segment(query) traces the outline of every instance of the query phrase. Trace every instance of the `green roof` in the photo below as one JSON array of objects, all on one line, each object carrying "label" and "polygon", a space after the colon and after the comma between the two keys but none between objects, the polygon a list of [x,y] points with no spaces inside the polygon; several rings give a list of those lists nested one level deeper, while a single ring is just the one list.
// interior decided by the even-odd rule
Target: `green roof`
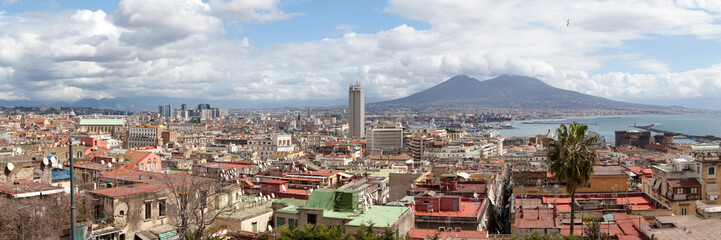
[{"label": "green roof", "polygon": [[397,221],[405,212],[409,211],[409,207],[381,206],[378,205],[370,206],[367,211],[357,205],[358,200],[356,191],[341,190],[335,189],[315,189],[308,200],[302,200],[287,198],[275,200],[275,203],[280,203],[286,205],[286,207],[275,210],[275,212],[292,214],[299,214],[299,209],[306,209],[323,210],[323,218],[347,219],[351,220],[345,225],[350,226],[370,225],[371,223],[375,226],[380,227],[388,227]]},{"label": "green roof", "polygon": [[124,125],[124,120],[122,119],[80,119],[80,125],[120,125],[120,126]]},{"label": "green roof", "polygon": [[306,209],[332,210],[334,209],[340,211],[352,211],[357,208],[357,204],[358,200],[357,191],[330,189],[322,188],[324,189],[316,189],[310,196],[307,203],[303,208]]},{"label": "green roof", "polygon": [[351,226],[370,225],[369,223],[373,223],[377,227],[388,227],[397,221],[402,215],[404,213],[410,209],[407,207],[385,206],[374,205],[369,207],[368,211],[365,212],[356,217],[345,225]]},{"label": "green roof", "polygon": [[280,213],[297,214],[299,213],[297,209],[306,205],[307,201],[306,200],[302,200],[289,198],[282,198],[284,199],[280,199],[274,200],[274,203],[280,203],[286,205],[286,207],[279,209],[275,210],[275,211]]}]

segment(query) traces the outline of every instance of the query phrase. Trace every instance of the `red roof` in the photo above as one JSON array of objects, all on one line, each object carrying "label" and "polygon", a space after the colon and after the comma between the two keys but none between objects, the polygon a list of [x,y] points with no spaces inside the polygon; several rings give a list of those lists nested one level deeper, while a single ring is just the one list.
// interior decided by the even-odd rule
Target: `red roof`
[{"label": "red roof", "polygon": [[467,217],[474,218],[478,217],[481,213],[481,208],[483,203],[477,202],[460,202],[460,211],[444,211],[426,212],[416,211],[415,214],[417,216],[422,216],[443,217]]},{"label": "red roof", "polygon": [[560,227],[561,223],[560,216],[555,212],[553,208],[537,208],[520,208],[516,210],[516,219],[515,226],[518,228],[555,228]]},{"label": "red roof", "polygon": [[270,179],[272,180],[266,180],[259,183],[261,184],[265,184],[263,183],[272,184],[283,184],[288,183],[288,181],[278,180],[274,180]]},{"label": "red roof", "polygon": [[684,188],[701,187],[701,185],[696,178],[687,178],[685,179],[669,179],[667,180],[669,187],[676,188]]},{"label": "red roof", "polygon": [[473,239],[490,239],[487,231],[462,231],[458,232],[454,231],[450,232],[440,232],[436,229],[419,229],[415,228],[408,231],[408,236],[412,239],[426,239],[433,236],[438,232],[439,239]]},{"label": "red roof", "polygon": [[[185,184],[189,184],[193,182],[206,181],[211,179],[199,177],[195,177],[184,174],[175,174],[165,175],[161,173],[150,172],[134,170],[123,170],[119,171],[113,171],[100,176],[100,178],[115,179],[125,181],[135,182],[134,184],[124,185],[123,186],[100,189],[89,191],[87,192],[110,197],[118,197],[141,193],[149,192],[169,188],[170,186],[168,182],[172,183],[172,186],[180,186]],[[197,178],[193,180],[189,180],[188,178]]]}]

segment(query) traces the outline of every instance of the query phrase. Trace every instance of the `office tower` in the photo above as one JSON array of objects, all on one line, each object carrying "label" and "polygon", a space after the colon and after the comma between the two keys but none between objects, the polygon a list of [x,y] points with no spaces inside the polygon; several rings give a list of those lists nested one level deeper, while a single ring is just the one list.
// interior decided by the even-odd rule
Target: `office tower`
[{"label": "office tower", "polygon": [[369,129],[367,137],[367,149],[371,149],[374,150],[378,149],[387,150],[397,150],[403,147],[403,129],[392,126],[385,126]]},{"label": "office tower", "polygon": [[349,115],[348,119],[349,123],[349,136],[352,138],[363,138],[365,134],[365,125],[365,114],[364,97],[364,93],[359,83],[354,84],[356,85],[351,85],[349,89]]},{"label": "office tower", "polygon": [[181,110],[184,111],[188,110],[187,105],[188,104],[181,104]]},{"label": "office tower", "polygon": [[201,110],[210,109],[210,104],[199,104],[198,106],[198,110],[203,111]]},{"label": "office tower", "polygon": [[170,104],[164,104],[158,106],[158,111],[161,117],[172,117],[172,109]]}]

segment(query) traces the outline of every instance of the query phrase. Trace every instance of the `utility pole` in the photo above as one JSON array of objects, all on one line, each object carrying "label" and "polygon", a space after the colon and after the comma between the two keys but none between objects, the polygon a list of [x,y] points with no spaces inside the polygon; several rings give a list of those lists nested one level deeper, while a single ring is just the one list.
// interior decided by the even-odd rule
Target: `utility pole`
[{"label": "utility pole", "polygon": [[74,173],[73,152],[72,148],[73,140],[71,136],[69,139],[69,150],[70,172],[70,184],[71,206],[71,234],[72,234],[71,238],[72,240],[76,240],[76,221],[75,200],[75,196]]}]

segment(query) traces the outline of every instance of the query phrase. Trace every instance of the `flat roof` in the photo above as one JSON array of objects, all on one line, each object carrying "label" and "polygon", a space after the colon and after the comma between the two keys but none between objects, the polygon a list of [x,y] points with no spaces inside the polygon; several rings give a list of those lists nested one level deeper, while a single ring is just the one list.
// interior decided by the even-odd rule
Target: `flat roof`
[{"label": "flat roof", "polygon": [[667,180],[669,187],[676,188],[686,188],[697,187],[701,187],[701,185],[696,178],[688,178],[684,179],[669,179]]},{"label": "flat roof", "polygon": [[457,217],[474,218],[478,217],[481,213],[481,209],[483,204],[482,202],[460,202],[458,211],[442,211],[426,212],[416,211],[415,214],[417,216],[442,217]]},{"label": "flat roof", "polygon": [[37,196],[43,195],[47,195],[60,193],[64,191],[64,187],[55,186],[48,184],[36,182],[22,182],[18,181],[16,185],[14,182],[7,182],[0,184],[0,192],[7,194],[15,198],[21,198]]},{"label": "flat roof", "polygon": [[116,125],[120,126],[124,125],[124,120],[122,119],[80,119],[79,125],[97,126]]}]

